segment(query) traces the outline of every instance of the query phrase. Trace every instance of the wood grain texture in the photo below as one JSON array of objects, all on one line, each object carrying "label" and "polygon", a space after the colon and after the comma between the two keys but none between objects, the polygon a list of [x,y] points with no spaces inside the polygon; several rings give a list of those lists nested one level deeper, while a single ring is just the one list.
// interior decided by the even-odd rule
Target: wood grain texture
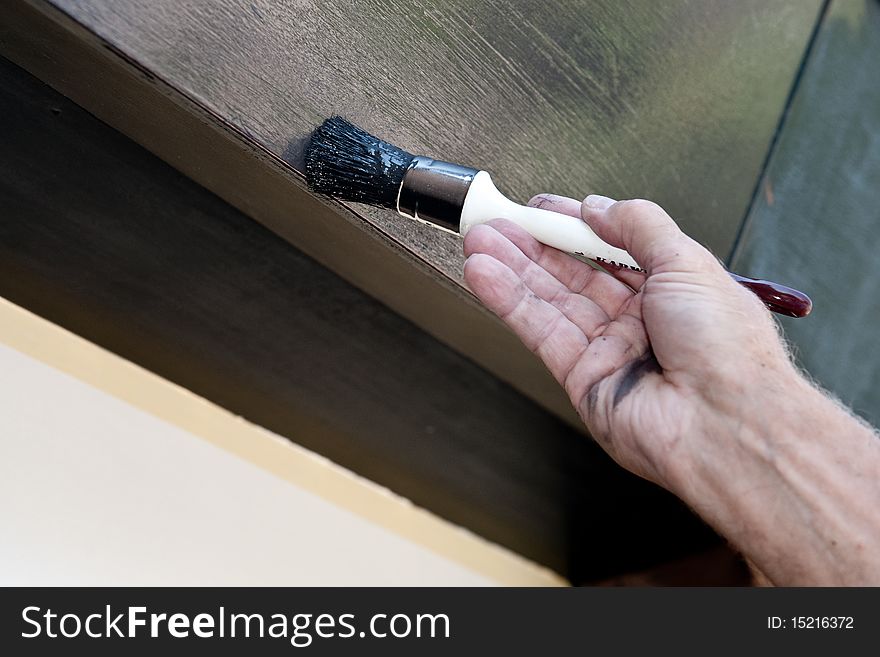
[{"label": "wood grain texture", "polygon": [[[523,201],[540,190],[581,197],[592,191],[623,197],[651,197],[666,205],[694,236],[726,255],[739,224],[820,4],[819,0],[731,2],[698,0],[655,2],[609,0],[569,1],[372,0],[342,3],[329,0],[298,0],[294,2],[215,0],[51,0],[57,6],[163,79],[200,101],[272,151],[299,167],[302,139],[326,116],[337,112],[409,150],[492,170],[501,188]],[[458,240],[389,213],[358,210],[453,279],[460,275]]]},{"label": "wood grain texture", "polygon": [[481,365],[575,426],[582,427],[564,393],[537,359],[462,287],[422,260],[415,253],[348,208],[308,193],[302,175],[220,116],[181,93],[45,2],[0,2],[0,49],[21,65],[117,129],[138,141],[180,170],[370,294]]},{"label": "wood grain texture", "polygon": [[685,507],[655,487],[621,471],[596,445],[465,358],[435,340],[141,148],[5,60],[0,60],[0,111],[8,131],[0,159],[0,294],[196,393],[401,494],[417,504],[580,582],[638,568],[695,550],[716,539]]},{"label": "wood grain texture", "polygon": [[798,360],[820,382],[875,425],[880,424],[880,354],[875,343],[880,319],[880,298],[876,290],[880,274],[880,136],[880,85],[877,72],[880,59],[880,4],[874,0],[832,0],[768,168],[733,265],[744,274],[787,282],[813,295],[814,312],[804,320],[782,320],[786,335],[795,347]]},{"label": "wood grain texture", "polygon": [[[696,0],[655,3],[611,1],[583,2],[287,2],[84,0],[10,0],[0,6],[0,46],[13,59],[346,278],[571,422],[577,420],[550,377],[499,328],[462,301],[460,239],[387,213],[357,206],[353,214],[337,204],[317,205],[302,195],[302,182],[295,176],[305,135],[329,113],[339,112],[406,148],[489,168],[501,187],[520,200],[545,189],[578,196],[594,190],[617,196],[650,196],[666,205],[688,230],[724,256],[737,229],[820,0],[732,3]],[[63,28],[47,39],[47,21]],[[74,20],[63,20],[51,7],[63,8]]]}]

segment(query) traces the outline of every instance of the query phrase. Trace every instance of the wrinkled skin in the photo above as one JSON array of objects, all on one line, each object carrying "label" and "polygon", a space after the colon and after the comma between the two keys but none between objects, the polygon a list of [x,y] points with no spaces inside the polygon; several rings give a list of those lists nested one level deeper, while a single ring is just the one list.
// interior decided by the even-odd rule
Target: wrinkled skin
[{"label": "wrinkled skin", "polygon": [[682,233],[664,210],[647,201],[616,201],[591,195],[583,203],[567,198],[541,194],[529,204],[584,219],[604,241],[627,250],[648,273],[599,271],[571,256],[540,244],[516,225],[502,219],[471,228],[465,239],[465,280],[474,293],[538,355],[567,393],[593,437],[624,467],[671,490],[739,548],[775,584],[880,584],[880,442],[874,430],[802,376],[791,362],[773,319],[758,298],[734,281],[708,251]]},{"label": "wrinkled skin", "polygon": [[563,387],[593,436],[625,467],[668,488],[681,441],[706,429],[715,417],[728,411],[730,391],[754,371],[765,370],[764,378],[795,375],[768,311],[754,295],[732,281],[718,261],[704,248],[682,233],[662,208],[645,200],[614,202],[603,197],[588,197],[589,204],[558,196],[540,195],[530,200],[530,205],[583,218],[605,242],[628,250],[650,275],[624,270],[612,274],[597,270],[572,256],[538,243],[519,226],[501,219],[471,229],[465,239],[465,280],[476,295],[514,330],[528,348],[536,353]]}]

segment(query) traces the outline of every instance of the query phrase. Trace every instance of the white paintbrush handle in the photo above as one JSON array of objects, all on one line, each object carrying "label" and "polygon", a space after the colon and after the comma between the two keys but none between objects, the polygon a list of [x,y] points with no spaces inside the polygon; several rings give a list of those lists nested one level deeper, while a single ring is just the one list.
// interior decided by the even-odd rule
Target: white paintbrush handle
[{"label": "white paintbrush handle", "polygon": [[464,236],[472,226],[498,218],[507,219],[519,225],[541,243],[603,263],[615,265],[639,271],[644,271],[626,251],[612,246],[601,240],[587,224],[578,218],[546,210],[519,205],[506,197],[495,187],[487,171],[480,171],[474,178],[469,188],[462,210],[459,231]]}]

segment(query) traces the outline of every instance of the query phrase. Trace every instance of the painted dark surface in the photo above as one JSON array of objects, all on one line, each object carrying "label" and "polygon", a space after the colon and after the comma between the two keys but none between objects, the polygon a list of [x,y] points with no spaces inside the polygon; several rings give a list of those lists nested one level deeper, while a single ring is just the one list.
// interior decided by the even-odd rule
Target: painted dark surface
[{"label": "painted dark surface", "polygon": [[0,4],[0,51],[323,264],[576,426],[570,405],[536,359],[479,307],[461,286],[461,238],[382,211],[332,203],[308,195],[298,172],[305,136],[329,114],[340,113],[406,149],[488,168],[502,189],[518,201],[545,189],[576,196],[598,191],[615,196],[649,196],[666,205],[686,229],[724,256],[729,251],[811,29],[821,0],[751,0],[735,3],[716,0],[549,2],[392,0],[340,3],[318,0],[237,2],[232,0],[10,0]]},{"label": "painted dark surface", "polygon": [[348,207],[309,192],[301,174],[227,120],[159,78],[43,0],[12,0],[0,4],[0,50],[21,66],[226,201],[369,294],[480,365],[576,427],[582,427],[567,397],[536,357],[465,289],[420,258],[412,248],[393,240]]},{"label": "painted dark surface", "polygon": [[[659,3],[640,0],[369,0],[358,2],[299,0],[294,2],[218,0],[50,0],[136,61],[204,104],[275,153],[301,168],[303,138],[325,118],[337,113],[411,152],[489,170],[501,189],[520,202],[543,190],[581,198],[591,191],[622,198],[649,197],[665,206],[694,235],[724,257],[732,244],[820,5],[820,0],[667,0]],[[455,280],[460,277],[461,251],[457,238],[383,212],[359,208],[365,217]]]},{"label": "painted dark surface", "polygon": [[7,130],[0,156],[0,293],[7,298],[219,404],[405,496],[429,510],[580,581],[647,566],[718,540],[676,501],[655,487],[622,472],[587,438],[298,251],[289,244],[5,60],[0,60],[0,111]]},{"label": "painted dark surface", "polygon": [[880,4],[875,0],[832,0],[768,169],[732,267],[744,274],[786,282],[810,293],[815,304],[812,314],[804,320],[783,320],[784,329],[800,361],[815,378],[875,425],[880,424],[880,350],[877,345],[880,305],[880,185]]}]

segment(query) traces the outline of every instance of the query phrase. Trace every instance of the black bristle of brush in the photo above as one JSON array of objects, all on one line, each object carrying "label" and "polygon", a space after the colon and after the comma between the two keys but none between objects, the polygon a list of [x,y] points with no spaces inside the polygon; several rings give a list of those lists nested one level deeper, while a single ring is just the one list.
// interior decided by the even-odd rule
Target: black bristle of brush
[{"label": "black bristle of brush", "polygon": [[414,156],[366,132],[339,116],[334,116],[324,121],[313,133],[305,152],[305,170],[307,182],[312,190],[343,200],[353,201],[395,209],[400,186],[407,169]]}]

